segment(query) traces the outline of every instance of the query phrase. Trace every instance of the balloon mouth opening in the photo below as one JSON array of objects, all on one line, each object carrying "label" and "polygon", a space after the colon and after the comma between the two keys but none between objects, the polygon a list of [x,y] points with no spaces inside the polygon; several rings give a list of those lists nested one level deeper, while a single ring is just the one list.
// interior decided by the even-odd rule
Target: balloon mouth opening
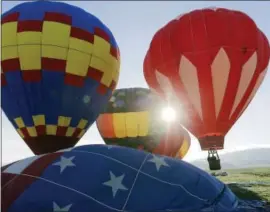
[{"label": "balloon mouth opening", "polygon": [[36,137],[32,137],[24,139],[29,148],[30,148],[35,155],[39,155],[43,154],[52,153],[60,150],[69,148],[74,147],[79,140],[79,138],[75,137],[60,136],[54,135],[43,135]]},{"label": "balloon mouth opening", "polygon": [[202,150],[220,150],[224,148],[224,139],[225,139],[223,135],[209,135],[202,137],[198,138],[200,145]]}]

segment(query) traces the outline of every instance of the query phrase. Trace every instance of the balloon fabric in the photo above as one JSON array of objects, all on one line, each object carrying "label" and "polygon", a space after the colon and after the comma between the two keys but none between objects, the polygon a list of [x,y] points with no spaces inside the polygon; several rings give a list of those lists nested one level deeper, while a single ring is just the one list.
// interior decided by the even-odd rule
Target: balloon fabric
[{"label": "balloon fabric", "polygon": [[1,64],[1,79],[2,109],[16,130],[35,154],[40,154],[56,151],[60,149],[74,146],[80,139],[97,118],[102,109],[107,103],[118,80],[120,59],[118,46],[112,33],[98,18],[80,8],[62,2],[44,1],[35,1],[20,4],[3,14],[1,18],[2,23]]},{"label": "balloon fabric", "polygon": [[238,200],[226,185],[207,173],[183,161],[148,153],[142,151],[124,147],[104,145],[85,145],[63,150],[53,153],[26,158],[6,166],[2,169],[2,212],[56,212],[63,211],[68,212],[91,211],[114,212],[136,212],[195,211],[209,211],[228,212],[235,211],[238,205]]}]

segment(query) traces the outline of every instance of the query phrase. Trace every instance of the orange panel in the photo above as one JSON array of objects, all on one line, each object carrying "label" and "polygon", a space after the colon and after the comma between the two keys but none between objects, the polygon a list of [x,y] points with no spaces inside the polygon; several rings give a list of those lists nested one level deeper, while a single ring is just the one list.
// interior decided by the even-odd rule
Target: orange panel
[{"label": "orange panel", "polygon": [[115,138],[115,135],[113,123],[113,118],[112,114],[102,114],[98,117],[97,122],[97,126],[99,130],[102,137],[107,138]]}]

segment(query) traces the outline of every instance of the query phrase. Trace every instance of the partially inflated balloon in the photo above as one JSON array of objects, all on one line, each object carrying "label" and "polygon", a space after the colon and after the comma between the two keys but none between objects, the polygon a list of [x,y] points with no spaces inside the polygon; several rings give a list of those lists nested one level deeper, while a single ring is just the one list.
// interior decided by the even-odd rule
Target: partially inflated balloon
[{"label": "partially inflated balloon", "polygon": [[126,89],[118,89],[114,91],[108,105],[97,120],[97,126],[102,137],[106,144],[115,144],[134,148],[143,149],[147,151],[174,157],[183,158],[187,152],[190,146],[190,138],[188,134],[176,120],[176,122],[168,123],[161,119],[161,115],[162,109],[166,106],[160,98],[152,93],[149,89],[141,88],[128,88]]},{"label": "partially inflated balloon", "polygon": [[238,199],[225,184],[202,170],[183,161],[167,157],[163,157],[129,148],[119,147],[109,148],[105,145],[85,145],[62,151],[24,159],[8,165],[3,168],[1,174],[2,191],[1,208],[3,212],[85,212],[89,211],[98,212],[115,212],[119,211],[142,212],[189,211],[196,212],[209,211],[230,212],[237,211]]},{"label": "partially inflated balloon", "polygon": [[118,80],[120,60],[118,46],[111,32],[99,19],[80,8],[59,2],[43,1],[34,1],[20,4],[2,15],[2,45],[1,66],[2,70],[1,77],[2,108],[8,118],[21,136],[34,153],[40,154],[74,146],[96,119],[102,108],[107,103]]},{"label": "partially inflated balloon", "polygon": [[268,40],[252,19],[242,12],[219,8],[209,9],[196,10],[178,17],[170,22],[159,30],[154,36],[144,61],[144,72],[145,78],[149,86],[160,94],[176,104],[179,99],[181,103],[181,109],[186,116],[180,122],[199,139],[202,150],[219,149],[223,149],[224,145],[224,137],[233,125],[245,110],[253,98],[261,84],[266,74],[270,52]]}]

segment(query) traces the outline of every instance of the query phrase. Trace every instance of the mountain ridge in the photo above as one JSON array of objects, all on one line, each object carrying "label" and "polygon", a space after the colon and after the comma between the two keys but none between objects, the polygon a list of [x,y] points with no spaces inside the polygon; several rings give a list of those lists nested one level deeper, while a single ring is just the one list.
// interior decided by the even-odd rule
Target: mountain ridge
[{"label": "mountain ridge", "polygon": [[[248,168],[265,167],[269,167],[270,169],[270,148],[255,148],[253,149],[241,150],[233,152],[222,154],[220,156],[221,161],[222,169],[235,169]],[[199,159],[188,162],[202,169],[209,169],[207,160],[205,159]]]}]

